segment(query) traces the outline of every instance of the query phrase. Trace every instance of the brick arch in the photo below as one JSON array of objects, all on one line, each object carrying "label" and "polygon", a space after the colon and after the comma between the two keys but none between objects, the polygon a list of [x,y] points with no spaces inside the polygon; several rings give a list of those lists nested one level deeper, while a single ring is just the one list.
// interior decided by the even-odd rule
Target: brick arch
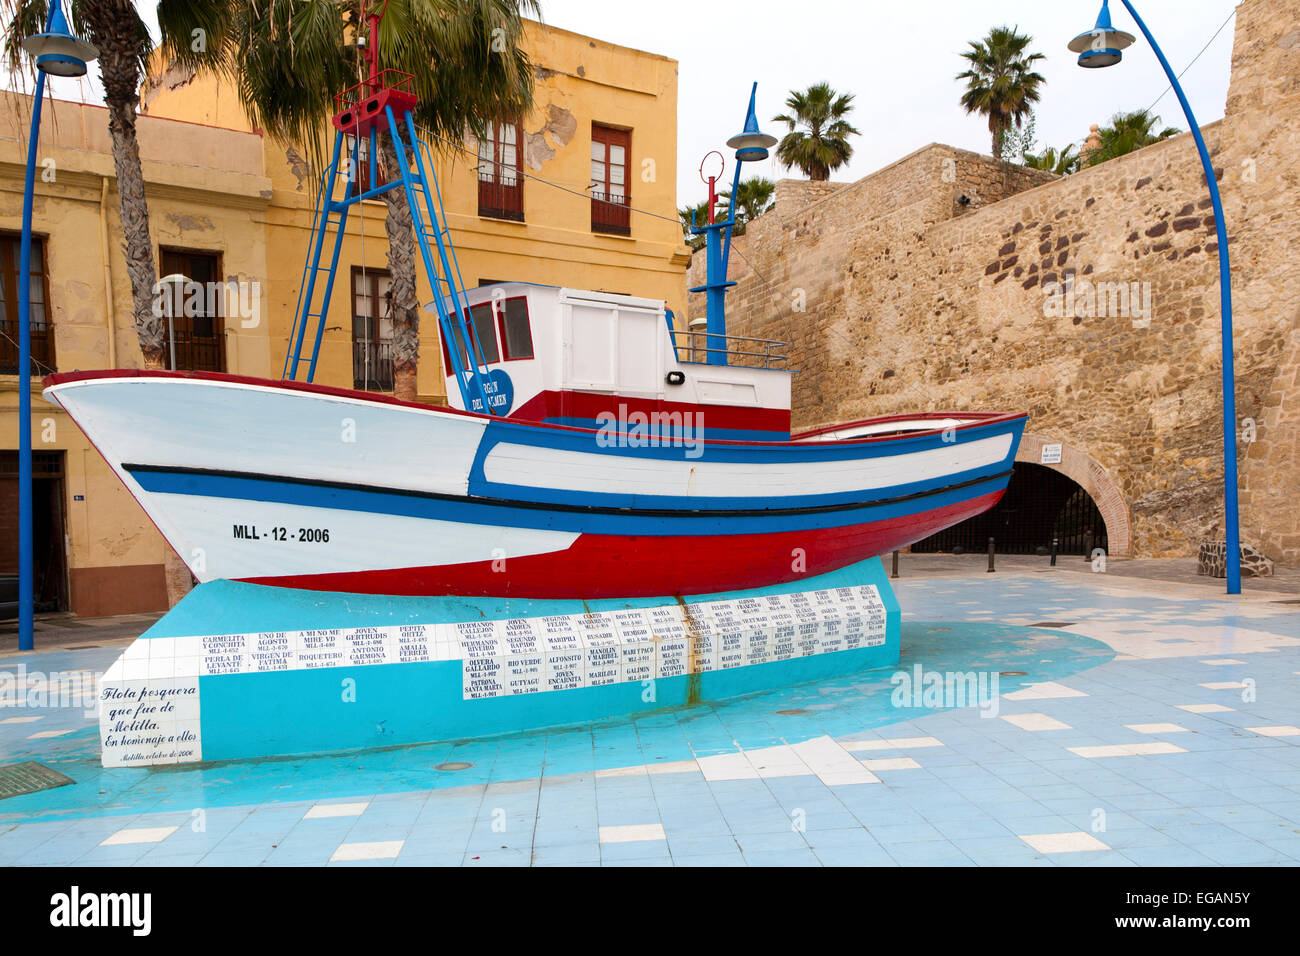
[{"label": "brick arch", "polygon": [[[1096,504],[1106,525],[1109,552],[1112,557],[1129,557],[1131,552],[1131,522],[1127,501],[1117,485],[1100,463],[1081,450],[1057,438],[1027,433],[1023,436],[1015,461],[1041,465],[1054,470],[1070,478],[1084,489]],[[1043,445],[1058,444],[1062,445],[1061,464],[1043,464],[1041,460]]]}]

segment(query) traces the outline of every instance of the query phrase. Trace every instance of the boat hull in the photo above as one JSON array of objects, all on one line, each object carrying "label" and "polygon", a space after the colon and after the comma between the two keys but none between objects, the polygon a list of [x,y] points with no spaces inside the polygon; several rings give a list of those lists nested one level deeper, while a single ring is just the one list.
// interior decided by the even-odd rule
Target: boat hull
[{"label": "boat hull", "polygon": [[899,548],[992,507],[1004,493],[1025,417],[963,416],[968,424],[909,435],[845,441],[715,442],[696,434],[680,441],[502,420],[338,390],[227,376],[138,373],[75,373],[47,378],[47,396],[69,412],[200,581],[223,579],[311,590],[377,594],[548,597],[604,597],[701,594],[778,584],[828,572]]}]

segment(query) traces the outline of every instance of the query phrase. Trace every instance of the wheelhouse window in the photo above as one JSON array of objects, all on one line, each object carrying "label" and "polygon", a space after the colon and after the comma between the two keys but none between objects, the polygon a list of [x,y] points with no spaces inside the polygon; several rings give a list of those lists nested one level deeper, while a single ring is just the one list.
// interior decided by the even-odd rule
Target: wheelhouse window
[{"label": "wheelhouse window", "polygon": [[478,214],[483,217],[495,218],[523,222],[522,130],[518,123],[489,122],[479,142],[478,187]]},{"label": "wheelhouse window", "polygon": [[627,170],[630,148],[630,132],[593,123],[591,151],[591,230],[596,232],[626,236],[630,234],[630,200]]},{"label": "wheelhouse window", "polygon": [[353,324],[353,369],[355,390],[392,391],[394,387],[394,367],[392,351],[393,327],[391,316],[391,277],[387,271],[354,267],[352,271]]},{"label": "wheelhouse window", "polygon": [[526,298],[521,296],[504,300],[500,304],[498,310],[503,355],[506,360],[530,359],[534,357]]},{"label": "wheelhouse window", "polygon": [[[452,329],[456,338],[457,350],[462,369],[467,369],[480,360],[485,364],[493,364],[500,361],[500,356],[491,302],[472,306],[467,313],[467,325],[471,339],[476,347],[471,358],[459,329]],[[448,376],[453,374],[450,354],[444,340],[443,347],[445,371]]]},{"label": "wheelhouse window", "polygon": [[[526,297],[521,296],[505,300],[497,299],[472,306],[468,313],[470,335],[478,347],[476,358],[480,355],[486,364],[495,364],[503,360],[508,361],[534,358]],[[450,354],[443,342],[444,367],[448,376],[453,374]],[[462,368],[469,368],[470,364],[464,344],[458,342]],[[457,340],[461,336],[457,330]]]},{"label": "wheelhouse window", "polygon": [[480,352],[474,358],[481,358],[485,364],[493,364],[500,361],[500,357],[495,326],[495,317],[492,302],[471,306],[470,313],[471,332]]},{"label": "wheelhouse window", "polygon": [[164,284],[162,300],[165,339],[164,352],[167,367],[183,370],[222,372],[226,370],[224,319],[226,288],[221,279],[220,256],[213,253],[160,249],[160,266],[163,278],[184,277]]},{"label": "wheelhouse window", "polygon": [[[17,374],[19,354],[19,269],[21,262],[21,236],[17,234],[0,234],[0,374]],[[33,237],[31,248],[29,299],[29,319],[31,354],[31,375],[41,376],[55,370],[53,333],[48,306],[49,289],[44,238]]]}]

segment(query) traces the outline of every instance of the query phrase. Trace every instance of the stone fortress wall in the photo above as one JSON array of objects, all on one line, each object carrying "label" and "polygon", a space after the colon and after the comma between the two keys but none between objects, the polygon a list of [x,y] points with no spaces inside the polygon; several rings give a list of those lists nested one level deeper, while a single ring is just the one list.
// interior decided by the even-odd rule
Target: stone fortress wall
[{"label": "stone fortress wall", "polygon": [[[1222,536],[1222,431],[1218,262],[1212,209],[1192,137],[1186,134],[1062,179],[935,143],[851,184],[778,183],[776,206],[735,241],[728,311],[729,333],[787,340],[795,376],[793,413],[796,428],[916,410],[1025,410],[1031,417],[1020,459],[1038,462],[1043,444],[1063,444],[1061,470],[1087,488],[1102,510],[1114,556],[1192,556],[1203,539]],[[1239,6],[1226,117],[1204,129],[1221,185],[1232,253],[1242,540],[1284,564],[1300,564],[1300,270],[1294,265],[1300,196],[1300,0],[1246,0]],[[703,285],[704,256],[693,259],[689,286]],[[690,317],[704,315],[703,296],[694,295]],[[1129,56],[1151,55],[1140,42]],[[1060,294],[1071,275],[1073,298]]]}]

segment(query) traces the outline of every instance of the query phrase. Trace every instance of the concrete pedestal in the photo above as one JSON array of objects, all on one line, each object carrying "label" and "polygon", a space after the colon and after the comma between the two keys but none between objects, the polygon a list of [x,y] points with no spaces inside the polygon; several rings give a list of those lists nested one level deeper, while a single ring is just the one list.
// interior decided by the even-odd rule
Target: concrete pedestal
[{"label": "concrete pedestal", "polygon": [[900,610],[880,561],[874,559],[833,573],[768,588],[693,597],[594,601],[392,597],[299,591],[221,581],[201,585],[129,647],[101,679],[100,718],[103,761],[106,768],[329,752],[473,737],[575,723],[725,698],[896,664],[899,656]]}]

